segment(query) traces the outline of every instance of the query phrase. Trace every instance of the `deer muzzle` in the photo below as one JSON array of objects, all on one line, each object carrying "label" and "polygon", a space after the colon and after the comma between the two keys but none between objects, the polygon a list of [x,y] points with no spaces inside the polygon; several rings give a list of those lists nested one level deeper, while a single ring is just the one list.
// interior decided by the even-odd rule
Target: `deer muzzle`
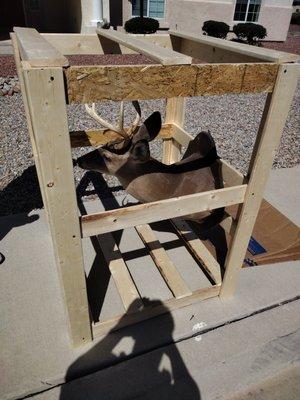
[{"label": "deer muzzle", "polygon": [[77,159],[77,165],[81,168],[87,170],[93,170],[105,173],[107,169],[105,162],[98,149],[96,149],[78,158]]}]

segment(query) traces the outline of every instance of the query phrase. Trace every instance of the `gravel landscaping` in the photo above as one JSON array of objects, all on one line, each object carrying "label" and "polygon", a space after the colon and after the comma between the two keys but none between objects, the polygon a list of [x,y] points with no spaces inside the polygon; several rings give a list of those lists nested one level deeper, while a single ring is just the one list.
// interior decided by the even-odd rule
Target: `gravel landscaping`
[{"label": "gravel landscaping", "polygon": [[[246,95],[230,95],[201,97],[188,99],[187,106],[185,130],[195,135],[202,130],[210,130],[216,142],[219,154],[231,163],[241,171],[246,172],[252,148],[263,108],[265,98],[265,94],[250,94]],[[29,141],[21,94],[16,92],[11,96],[0,96],[0,118],[1,122],[0,139],[0,215],[6,215],[21,212],[27,212],[42,206],[32,155],[31,146]],[[300,102],[300,85],[299,83],[284,131],[279,149],[274,162],[273,168],[284,168],[296,166],[300,161],[300,138],[299,134],[300,120],[299,106]],[[87,115],[82,105],[75,104],[68,106],[69,130],[91,129],[98,127],[96,122]],[[144,118],[157,109],[163,113],[164,100],[140,101]],[[112,121],[117,115],[118,105],[112,102],[98,104],[98,111],[107,119]],[[79,194],[91,197],[95,194],[91,186],[83,190],[82,178],[85,172],[75,166],[74,171]],[[123,190],[115,178],[107,177],[108,186],[112,188],[116,195]],[[151,150],[154,157],[161,158],[161,141],[157,141],[151,144]],[[127,124],[134,117],[134,111],[130,103],[126,103],[125,110]],[[80,148],[72,151],[74,157],[84,154],[89,148]],[[100,188],[104,196],[110,193],[102,182]]]}]

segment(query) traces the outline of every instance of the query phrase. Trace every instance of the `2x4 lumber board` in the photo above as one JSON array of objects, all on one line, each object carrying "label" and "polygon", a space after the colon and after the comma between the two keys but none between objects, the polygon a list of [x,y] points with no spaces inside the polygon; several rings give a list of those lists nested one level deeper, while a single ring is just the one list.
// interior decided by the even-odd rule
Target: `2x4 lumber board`
[{"label": "2x4 lumber board", "polygon": [[130,325],[173,311],[210,298],[217,297],[220,291],[220,286],[213,286],[211,287],[205,288],[194,291],[190,296],[183,297],[178,299],[174,298],[167,300],[156,306],[147,306],[141,311],[134,313],[119,316],[106,321],[97,323],[92,326],[93,334],[94,337],[105,335],[107,333],[121,328]]},{"label": "2x4 lumber board", "polygon": [[173,139],[171,138],[170,138],[163,141],[163,154],[162,161],[163,163],[168,165],[178,161],[179,158],[181,153],[181,145]]},{"label": "2x4 lumber board", "polygon": [[45,194],[46,201],[45,206],[47,210],[57,267],[63,291],[67,313],[71,338],[74,346],[78,346],[92,340],[82,248],[80,229],[78,218],[69,135],[62,68],[53,67],[41,69],[31,69],[23,71],[31,120],[39,162],[37,166],[40,170],[42,190]]},{"label": "2x4 lumber board", "polygon": [[[295,62],[299,61],[300,57],[299,55],[268,49],[262,47],[252,46],[227,40],[210,37],[203,35],[189,34],[191,33],[180,31],[171,31],[169,33],[171,37],[180,38],[187,42],[185,44],[180,50],[177,50],[196,58],[201,58],[201,54],[207,56],[207,50],[214,56],[213,60],[204,58],[204,61],[211,62],[221,62],[219,61],[230,62],[234,59],[225,58],[232,56],[232,52],[237,57],[235,62],[246,62],[251,59],[254,61],[266,61],[276,63],[280,63]],[[203,45],[200,47],[192,46],[196,44]],[[223,50],[223,53],[218,53],[218,50]],[[204,51],[204,46],[208,47],[206,51]]]},{"label": "2x4 lumber board", "polygon": [[214,257],[193,231],[187,222],[183,220],[178,218],[179,219],[172,219],[171,221],[177,231],[187,245],[190,250],[194,256],[203,266],[209,275],[216,284],[221,284],[221,269],[219,264]]},{"label": "2x4 lumber board", "polygon": [[[120,136],[114,131],[109,130],[105,129],[99,129],[101,130],[96,130],[76,131],[70,132],[71,147],[75,148],[78,147],[91,146],[95,147],[102,146],[112,141],[120,140]],[[164,124],[158,136],[158,138],[162,139],[166,139],[171,138],[172,134],[172,124]]]},{"label": "2x4 lumber board", "polygon": [[129,34],[124,33],[119,31],[102,29],[96,29],[96,33],[100,36],[129,48],[141,54],[145,55],[151,59],[158,62],[163,65],[171,65],[192,64],[192,58],[188,56],[183,55],[172,50],[157,45],[153,43],[150,43],[138,38],[133,37]]},{"label": "2x4 lumber board", "polygon": [[96,54],[104,54],[102,47],[96,34],[80,34],[76,33],[66,34],[41,34],[43,38],[44,38],[50,43],[59,51],[64,55],[81,55],[85,54],[89,55]]},{"label": "2x4 lumber board", "polygon": [[179,298],[193,294],[185,282],[173,263],[169,257],[166,251],[162,246],[154,233],[149,225],[140,225],[135,227],[136,230],[143,242],[148,248],[151,256],[154,262],[165,281],[168,286],[173,294],[177,298]]},{"label": "2x4 lumber board", "polygon": [[133,280],[122,257],[122,255],[118,247],[113,238],[112,234],[107,233],[98,237],[98,241],[109,268],[110,271],[115,283],[126,312],[127,312],[130,307],[132,308],[133,301],[136,307],[133,311],[135,311],[143,307],[143,304],[137,289]]},{"label": "2x4 lumber board", "polygon": [[190,141],[191,141],[195,138],[194,137],[183,129],[183,127],[175,123],[173,123],[172,128],[172,134],[174,139],[182,146],[187,147]]},{"label": "2x4 lumber board", "polygon": [[[95,54],[99,55],[106,54],[121,54],[136,54],[135,51],[127,47],[120,45],[118,51],[116,51],[115,43],[109,42],[107,39],[104,46],[99,39],[98,35],[94,34],[66,33],[61,34],[53,33],[42,33],[41,35],[59,51],[64,55],[89,54],[87,55]],[[146,42],[153,43],[162,47],[165,47],[172,50],[172,46],[170,36],[166,34],[145,35],[137,34],[131,34],[131,36],[142,40]]]},{"label": "2x4 lumber board", "polygon": [[128,207],[82,216],[81,219],[82,237],[88,237],[103,233],[110,232],[138,225],[159,221],[203,211],[212,210],[217,208],[224,207],[235,204],[239,204],[243,202],[247,184],[233,187],[203,192],[159,201],[136,205]]},{"label": "2x4 lumber board", "polygon": [[227,93],[244,93],[271,92],[274,86],[278,69],[278,64],[210,64],[188,65],[152,65],[118,66],[72,66],[64,70],[66,79],[68,98],[69,103],[75,102],[88,103],[92,102],[113,100],[117,101],[124,100],[152,99],[209,95],[215,95]]},{"label": "2x4 lumber board", "polygon": [[238,214],[238,221],[237,226],[230,250],[226,262],[226,268],[220,295],[224,298],[233,296],[237,284],[238,276],[246,251],[263,196],[264,189],[271,169],[276,150],[279,144],[281,136],[293,98],[298,79],[300,66],[297,64],[284,64],[279,67],[279,72],[275,87],[274,92],[268,96],[256,141],[255,149],[248,173],[249,179],[246,192],[245,201]]},{"label": "2x4 lumber board", "polygon": [[232,237],[233,237],[235,230],[237,226],[237,221],[230,215],[226,212],[225,211],[223,220],[221,221],[219,225],[228,233],[230,237],[227,239],[229,240],[231,236]]},{"label": "2x4 lumber board", "polygon": [[67,58],[63,56],[60,52],[38,33],[36,29],[30,28],[14,27],[14,31],[16,34],[18,40],[21,57],[23,61],[28,61],[31,67],[64,67],[69,65]]},{"label": "2x4 lumber board", "polygon": [[[181,97],[171,98],[167,99],[166,107],[166,111],[165,122],[172,124],[172,133],[174,130],[174,122],[179,126],[183,126],[185,121],[186,99]],[[173,133],[173,138],[168,139],[163,142],[163,154],[162,161],[166,164],[171,164],[175,162],[179,161],[181,154],[181,144],[175,139]]]},{"label": "2x4 lumber board", "polygon": [[229,164],[226,160],[222,159],[221,158],[222,168],[222,176],[225,187],[232,186],[236,186],[241,185],[246,182],[246,177],[240,172],[235,168]]},{"label": "2x4 lumber board", "polygon": [[[40,183],[42,182],[42,177],[39,164],[40,164],[38,153],[35,142],[34,135],[29,108],[27,96],[26,89],[24,81],[23,72],[21,64],[21,60],[16,36],[15,32],[10,34],[14,55],[14,59],[19,80],[22,96],[28,129],[30,139],[37,171],[38,179]],[[44,185],[45,184],[40,184],[40,188],[43,202],[43,204],[46,204],[46,194],[44,189]],[[48,219],[48,216],[46,211],[46,215]]]}]

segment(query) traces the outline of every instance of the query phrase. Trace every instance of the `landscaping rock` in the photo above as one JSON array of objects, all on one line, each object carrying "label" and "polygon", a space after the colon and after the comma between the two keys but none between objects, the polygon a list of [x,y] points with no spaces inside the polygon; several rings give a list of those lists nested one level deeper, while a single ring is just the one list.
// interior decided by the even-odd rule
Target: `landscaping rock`
[{"label": "landscaping rock", "polygon": [[18,77],[12,76],[14,77],[0,77],[0,96],[4,96],[6,95],[11,96],[15,93],[19,93],[20,92],[20,88],[19,84]]}]

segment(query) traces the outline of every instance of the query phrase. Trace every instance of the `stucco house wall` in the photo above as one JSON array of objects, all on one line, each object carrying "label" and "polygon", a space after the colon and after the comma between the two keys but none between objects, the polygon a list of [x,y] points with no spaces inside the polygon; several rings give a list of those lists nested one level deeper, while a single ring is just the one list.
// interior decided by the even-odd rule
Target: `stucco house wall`
[{"label": "stucco house wall", "polygon": [[268,34],[267,40],[280,41],[285,41],[287,36],[288,31],[293,10],[292,6],[293,0],[264,0],[261,9],[258,22],[267,28]]},{"label": "stucco house wall", "polygon": [[205,1],[199,0],[167,0],[167,20],[168,20],[170,29],[187,31],[193,33],[202,33],[202,27],[204,22],[211,19],[228,23],[233,19],[233,4],[232,0],[214,1],[209,0]]},{"label": "stucco house wall", "polygon": [[[201,33],[203,22],[210,19],[222,21],[232,26],[239,21],[234,21],[234,15],[236,0],[165,0],[165,19],[159,19],[161,28],[168,27],[174,30],[183,30],[192,33]],[[292,7],[293,0],[262,0],[259,16],[257,23],[264,25],[268,32],[267,40],[278,41],[284,41],[286,38],[293,8]],[[131,0],[123,0],[123,23],[132,17],[132,5]]]}]

